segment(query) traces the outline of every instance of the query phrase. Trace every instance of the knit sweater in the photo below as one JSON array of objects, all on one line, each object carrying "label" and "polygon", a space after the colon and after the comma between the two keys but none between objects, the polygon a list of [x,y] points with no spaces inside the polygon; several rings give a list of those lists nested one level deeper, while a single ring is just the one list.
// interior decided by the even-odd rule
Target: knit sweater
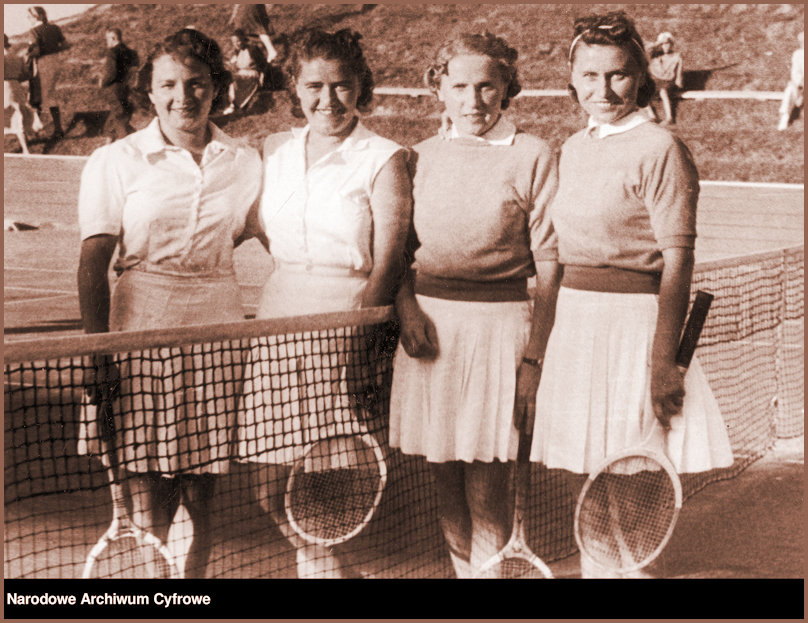
[{"label": "knit sweater", "polygon": [[511,145],[496,145],[473,139],[445,140],[435,136],[415,146],[413,184],[414,202],[413,225],[418,245],[414,255],[414,267],[418,276],[425,275],[442,279],[484,282],[525,279],[535,274],[534,261],[557,259],[556,241],[548,210],[557,186],[557,156],[545,141],[518,131]]},{"label": "knit sweater", "polygon": [[562,147],[559,168],[559,187],[551,208],[552,220],[558,235],[558,257],[561,264],[594,267],[612,267],[643,272],[661,273],[663,266],[662,250],[675,247],[694,248],[696,235],[696,211],[699,193],[698,173],[689,150],[679,138],[649,121],[623,133],[598,138],[585,129],[570,137]]}]

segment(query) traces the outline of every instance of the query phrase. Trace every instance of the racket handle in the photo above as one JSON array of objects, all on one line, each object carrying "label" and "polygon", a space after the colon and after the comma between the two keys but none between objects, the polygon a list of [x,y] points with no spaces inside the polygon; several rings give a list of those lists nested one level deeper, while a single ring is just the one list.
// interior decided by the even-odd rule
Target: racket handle
[{"label": "racket handle", "polygon": [[706,291],[698,290],[686,324],[680,343],[676,358],[676,364],[681,367],[686,369],[690,364],[709,311],[714,295]]}]

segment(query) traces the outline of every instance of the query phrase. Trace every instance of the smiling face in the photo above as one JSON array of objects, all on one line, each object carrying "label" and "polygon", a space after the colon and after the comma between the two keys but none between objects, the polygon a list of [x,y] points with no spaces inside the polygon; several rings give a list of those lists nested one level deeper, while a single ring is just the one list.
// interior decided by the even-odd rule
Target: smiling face
[{"label": "smiling face", "polygon": [[626,116],[638,108],[637,99],[638,91],[643,78],[643,72],[634,57],[622,47],[611,45],[592,45],[581,42],[576,48],[571,71],[571,80],[579,102],[585,111],[598,123],[612,123]]},{"label": "smiling face", "polygon": [[181,60],[169,55],[163,55],[153,61],[152,81],[149,97],[156,111],[162,131],[169,139],[174,140],[172,135],[179,133],[202,135],[206,132],[208,118],[215,93],[209,67],[200,61],[191,57]]},{"label": "smiling face", "polygon": [[340,137],[349,135],[357,118],[357,103],[360,92],[359,78],[341,61],[333,59],[316,58],[301,61],[299,73],[295,81],[295,91],[300,101],[300,106],[312,132],[329,137]]},{"label": "smiling face", "polygon": [[493,127],[501,116],[502,104],[507,88],[498,63],[489,56],[475,54],[457,55],[448,62],[446,75],[442,75],[438,97],[444,104],[453,126],[460,135],[473,136],[481,136]]}]

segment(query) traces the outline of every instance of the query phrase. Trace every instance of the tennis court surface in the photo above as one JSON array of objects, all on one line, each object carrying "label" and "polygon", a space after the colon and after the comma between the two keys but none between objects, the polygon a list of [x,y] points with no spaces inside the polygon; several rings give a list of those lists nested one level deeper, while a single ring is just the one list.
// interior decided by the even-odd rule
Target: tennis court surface
[{"label": "tennis court surface", "polygon": [[[79,243],[70,191],[80,162],[60,159],[47,167],[54,177],[52,193],[33,201],[25,219],[43,225],[39,230],[5,232],[5,350],[4,578],[81,578],[87,554],[108,527],[112,516],[109,487],[100,457],[79,453],[79,422],[86,407],[82,387],[82,357],[94,353],[113,353],[126,379],[114,409],[133,425],[128,437],[134,445],[148,436],[136,424],[156,368],[173,365],[177,405],[206,413],[222,395],[234,404],[241,400],[239,380],[252,357],[269,357],[272,402],[283,417],[337,417],[338,405],[353,405],[360,386],[367,403],[365,426],[383,448],[388,475],[381,501],[369,524],[356,537],[333,547],[351,576],[359,578],[448,578],[454,575],[439,526],[432,482],[423,459],[404,456],[388,447],[386,427],[395,325],[385,311],[283,321],[253,321],[182,332],[87,337],[75,335],[78,316],[73,283]],[[801,230],[796,238],[794,190],[766,189],[788,197],[771,209],[792,215],[768,220],[773,229],[780,229],[783,242],[762,250],[742,242],[748,233],[729,232],[723,209],[756,203],[753,199],[736,200],[715,187],[704,193],[715,224],[701,249],[694,285],[716,295],[697,353],[722,408],[736,460],[732,468],[683,477],[686,500],[673,540],[651,572],[664,578],[803,578],[802,542],[804,358],[804,255]],[[260,507],[249,463],[232,463],[229,473],[218,478],[208,578],[294,578],[296,573],[295,552]],[[572,524],[574,502],[561,475],[534,464],[529,502],[528,542],[558,577],[577,577],[578,567]],[[238,268],[248,315],[270,263],[251,246],[241,251]],[[298,429],[275,425],[259,432],[275,450],[291,449],[306,443]],[[6,218],[22,219],[24,204],[6,178]],[[208,417],[208,434],[236,439],[231,427],[217,430]],[[206,389],[223,382],[228,389],[213,396]],[[182,430],[169,442],[187,447]],[[735,257],[738,247],[761,252]]]}]

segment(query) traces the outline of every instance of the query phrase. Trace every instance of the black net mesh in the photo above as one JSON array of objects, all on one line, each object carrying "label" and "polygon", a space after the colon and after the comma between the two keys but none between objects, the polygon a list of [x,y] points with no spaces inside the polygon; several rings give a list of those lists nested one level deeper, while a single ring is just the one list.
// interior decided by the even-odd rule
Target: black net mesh
[{"label": "black net mesh", "polygon": [[[298,576],[298,552],[283,521],[282,503],[291,464],[308,444],[337,435],[357,433],[355,415],[361,412],[361,428],[378,442],[386,458],[387,479],[381,501],[369,524],[355,537],[330,549],[348,576],[386,578],[451,578],[454,572],[439,525],[435,489],[425,461],[387,447],[387,419],[396,327],[387,309],[278,321],[249,321],[213,327],[6,343],[4,361],[5,499],[5,578],[79,578],[90,550],[110,524],[112,510],[93,411],[84,391],[85,358],[96,352],[111,355],[110,369],[121,377],[114,402],[120,463],[130,472],[171,472],[183,474],[178,483],[152,482],[150,486],[167,490],[155,515],[187,521],[208,480],[212,479],[210,549],[205,575],[215,578],[292,578]],[[697,267],[693,288],[711,291],[715,297],[697,353],[722,409],[736,459],[732,468],[683,477],[685,497],[715,480],[735,475],[770,448],[776,438],[803,435],[803,247]],[[527,539],[532,550],[547,563],[574,553],[573,520],[575,502],[562,475],[533,464],[528,502]],[[189,536],[170,535],[155,528],[157,536],[169,545]],[[280,465],[265,468],[268,457]]]}]

